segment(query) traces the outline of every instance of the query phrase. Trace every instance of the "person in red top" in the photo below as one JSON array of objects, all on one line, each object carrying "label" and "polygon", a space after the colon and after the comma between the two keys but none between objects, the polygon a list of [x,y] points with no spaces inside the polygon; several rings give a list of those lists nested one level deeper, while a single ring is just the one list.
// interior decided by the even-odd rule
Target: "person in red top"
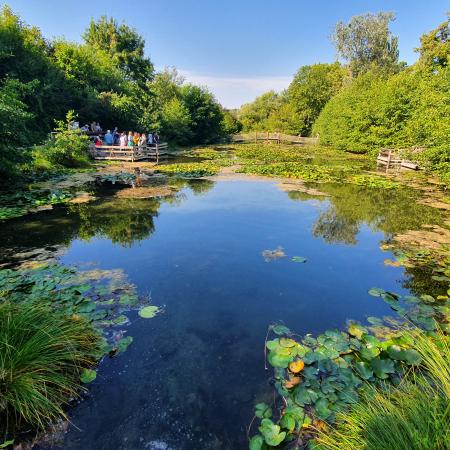
[{"label": "person in red top", "polygon": [[102,146],[102,142],[99,136],[97,136],[95,140],[95,146],[97,147]]}]

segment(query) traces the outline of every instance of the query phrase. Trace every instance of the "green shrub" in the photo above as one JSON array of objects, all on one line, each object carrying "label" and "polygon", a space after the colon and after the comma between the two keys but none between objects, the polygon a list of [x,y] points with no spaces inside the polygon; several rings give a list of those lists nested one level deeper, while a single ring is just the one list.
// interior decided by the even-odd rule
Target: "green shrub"
[{"label": "green shrub", "polygon": [[87,135],[78,130],[74,130],[70,129],[70,125],[76,117],[73,111],[69,111],[66,117],[66,121],[56,121],[57,125],[55,129],[55,135],[50,137],[44,145],[35,148],[33,152],[34,161],[36,166],[48,169],[53,166],[74,167],[82,167],[89,164],[88,151],[89,139]]},{"label": "green shrub", "polygon": [[415,348],[422,357],[422,367],[426,374],[411,374],[396,388],[387,388],[383,389],[368,388],[361,402],[356,404],[350,411],[339,414],[337,418],[338,425],[333,430],[325,429],[319,430],[313,448],[322,450],[357,450],[364,449],[368,450],[391,449],[401,450],[446,449],[450,448],[450,435],[448,428],[450,413],[448,406],[450,393],[450,354],[448,337],[440,333],[436,340],[423,334],[418,336],[409,334],[415,341]]},{"label": "green shrub", "polygon": [[99,337],[87,320],[77,316],[69,317],[49,308],[34,304],[24,303],[14,304],[5,300],[0,306],[0,421],[0,431],[5,434],[10,434],[15,426],[28,425],[39,428],[44,428],[48,422],[65,416],[63,407],[71,399],[78,396],[81,369],[95,362],[94,352],[98,350]]}]

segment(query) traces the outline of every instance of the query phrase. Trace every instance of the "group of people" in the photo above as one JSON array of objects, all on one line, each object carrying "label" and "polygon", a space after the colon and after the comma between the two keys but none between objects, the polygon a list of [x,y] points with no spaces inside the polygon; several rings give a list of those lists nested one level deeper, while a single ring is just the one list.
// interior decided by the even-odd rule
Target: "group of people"
[{"label": "group of people", "polygon": [[[128,132],[128,134],[125,132],[119,133],[117,126],[113,131],[109,130],[105,133],[104,138],[104,144],[109,146],[116,145],[123,147],[132,147],[139,146],[141,147],[153,144],[157,144],[160,142],[158,132],[151,132],[147,135],[144,133],[141,134],[136,132]],[[101,139],[98,135],[95,141],[95,146],[99,146],[103,145],[103,141]]]}]

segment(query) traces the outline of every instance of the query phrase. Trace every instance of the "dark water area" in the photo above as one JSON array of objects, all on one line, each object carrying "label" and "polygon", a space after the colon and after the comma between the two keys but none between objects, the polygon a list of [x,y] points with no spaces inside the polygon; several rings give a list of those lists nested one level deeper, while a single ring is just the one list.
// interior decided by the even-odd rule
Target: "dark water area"
[{"label": "dark water area", "polygon": [[[91,384],[87,398],[70,411],[71,425],[65,439],[64,449],[246,449],[246,428],[251,420],[255,402],[272,399],[271,372],[264,369],[264,340],[269,323],[282,322],[299,334],[318,333],[330,328],[344,328],[348,319],[363,321],[368,317],[390,314],[390,308],[378,298],[370,297],[366,292],[373,286],[404,294],[415,289],[414,278],[403,269],[385,266],[384,260],[393,256],[380,250],[380,244],[394,233],[416,228],[425,223],[440,223],[441,217],[436,210],[414,203],[414,194],[404,190],[395,191],[369,190],[354,186],[336,185],[320,186],[330,197],[313,197],[300,192],[288,193],[279,190],[272,181],[193,181],[174,197],[163,200],[141,200],[106,197],[91,203],[61,208],[3,224],[0,251],[4,261],[19,251],[33,253],[33,249],[46,247],[49,252],[58,251],[62,264],[93,264],[102,269],[122,269],[141,295],[151,294],[153,304],[163,307],[164,312],[150,320],[143,320],[131,312],[127,334],[133,336],[134,342],[124,354],[101,363],[96,381]],[[287,257],[266,262],[261,252],[282,247]],[[305,264],[292,262],[294,255],[308,258]]]}]

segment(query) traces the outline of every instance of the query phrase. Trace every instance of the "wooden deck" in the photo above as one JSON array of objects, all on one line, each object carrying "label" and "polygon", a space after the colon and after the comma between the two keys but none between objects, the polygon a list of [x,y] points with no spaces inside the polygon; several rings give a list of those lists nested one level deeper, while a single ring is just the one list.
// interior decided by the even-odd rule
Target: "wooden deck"
[{"label": "wooden deck", "polygon": [[116,145],[110,146],[103,145],[101,146],[90,145],[90,155],[96,160],[112,160],[134,162],[144,160],[150,160],[159,163],[159,160],[168,157],[168,143],[161,143],[159,144],[153,144],[145,146],[121,147]]},{"label": "wooden deck", "polygon": [[401,167],[414,170],[419,170],[419,165],[411,161],[405,160],[400,158],[397,153],[394,149],[387,149],[385,148],[380,150],[377,159],[377,164],[386,166],[387,170],[391,167]]}]

